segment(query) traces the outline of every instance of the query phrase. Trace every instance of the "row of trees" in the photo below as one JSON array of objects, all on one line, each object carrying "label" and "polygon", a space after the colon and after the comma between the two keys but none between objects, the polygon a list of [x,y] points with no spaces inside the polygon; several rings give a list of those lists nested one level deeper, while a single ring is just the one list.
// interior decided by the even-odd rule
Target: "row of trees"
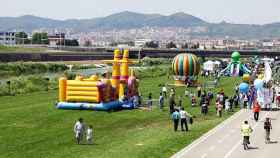
[{"label": "row of trees", "polygon": [[24,32],[17,32],[15,36],[16,38],[16,44],[49,44],[48,35],[47,33],[35,33],[33,34],[31,39],[28,39],[28,35]]},{"label": "row of trees", "polygon": [[[48,34],[44,32],[40,33],[35,33],[33,34],[31,39],[29,39],[27,34],[24,32],[17,32],[15,36],[16,38],[16,44],[49,44]],[[64,40],[58,41],[57,45],[74,46],[79,46],[79,42],[75,39],[66,39]]]}]

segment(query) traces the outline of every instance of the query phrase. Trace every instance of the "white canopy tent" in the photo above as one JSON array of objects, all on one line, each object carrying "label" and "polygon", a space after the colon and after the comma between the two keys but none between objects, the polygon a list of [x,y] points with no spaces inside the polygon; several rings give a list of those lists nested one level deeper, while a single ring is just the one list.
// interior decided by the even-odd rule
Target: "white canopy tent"
[{"label": "white canopy tent", "polygon": [[207,62],[203,63],[203,70],[208,71],[213,71],[218,67],[220,67],[218,66],[222,63],[218,61],[214,61],[208,60],[210,61],[205,61]]}]

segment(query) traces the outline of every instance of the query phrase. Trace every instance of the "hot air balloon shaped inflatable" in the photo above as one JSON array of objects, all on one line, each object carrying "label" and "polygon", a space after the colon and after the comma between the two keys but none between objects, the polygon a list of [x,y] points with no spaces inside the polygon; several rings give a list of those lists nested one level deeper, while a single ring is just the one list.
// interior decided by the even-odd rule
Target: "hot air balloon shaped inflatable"
[{"label": "hot air balloon shaped inflatable", "polygon": [[197,57],[193,54],[188,54],[188,53],[186,54],[178,54],[173,60],[172,64],[172,68],[174,75],[175,85],[186,85],[184,84],[195,85],[197,82],[197,77],[200,71],[200,65]]}]

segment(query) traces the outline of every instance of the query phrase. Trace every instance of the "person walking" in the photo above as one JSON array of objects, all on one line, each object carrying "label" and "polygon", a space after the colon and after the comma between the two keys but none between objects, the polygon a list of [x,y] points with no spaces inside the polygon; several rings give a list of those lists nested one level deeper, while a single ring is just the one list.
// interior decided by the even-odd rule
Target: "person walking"
[{"label": "person walking", "polygon": [[243,109],[244,107],[244,96],[241,92],[239,95],[239,101],[240,109]]},{"label": "person walking", "polygon": [[225,111],[228,112],[229,112],[231,107],[230,106],[230,102],[228,97],[225,101]]},{"label": "person walking", "polygon": [[237,94],[235,94],[233,99],[234,101],[234,108],[237,108],[238,107],[239,95]]},{"label": "person walking", "polygon": [[174,108],[176,104],[175,101],[175,96],[173,95],[171,95],[169,99],[169,105],[170,113],[171,115],[174,111]]},{"label": "person walking", "polygon": [[276,104],[279,109],[280,105],[280,92],[278,92],[278,94],[276,96]]},{"label": "person walking", "polygon": [[83,138],[83,134],[85,129],[83,122],[83,119],[81,118],[80,117],[76,123],[75,123],[74,127],[74,131],[77,144],[80,144]]},{"label": "person walking", "polygon": [[163,85],[162,90],[163,95],[166,99],[167,95],[167,90],[166,86],[164,86]]},{"label": "person walking", "polygon": [[244,150],[248,150],[249,148],[248,144],[250,144],[250,135],[253,131],[253,130],[249,124],[248,125],[248,121],[244,121],[244,122],[241,126],[241,131],[243,138],[243,142]]},{"label": "person walking", "polygon": [[87,142],[88,144],[92,144],[93,142],[93,129],[92,125],[89,125],[89,126],[86,132],[86,136]]},{"label": "person walking", "polygon": [[[182,107],[180,111],[181,125],[181,130],[184,131],[188,131],[187,119],[188,115],[186,111],[185,111],[183,107]],[[184,128],[185,125],[185,130]]]},{"label": "person walking", "polygon": [[180,115],[179,110],[176,109],[172,114],[172,118],[174,125],[174,131],[177,131],[179,123],[180,117]]},{"label": "person walking", "polygon": [[195,96],[192,96],[191,101],[192,108],[193,107],[197,106],[196,105],[196,100]]},{"label": "person walking", "polygon": [[178,101],[178,106],[180,110],[182,107],[182,98],[183,97],[179,96]]},{"label": "person walking", "polygon": [[202,88],[199,86],[197,88],[197,97],[200,97],[201,95]]},{"label": "person walking", "polygon": [[217,115],[220,117],[222,117],[222,112],[223,106],[221,102],[219,100],[217,107]]},{"label": "person walking", "polygon": [[261,108],[257,100],[255,100],[253,107],[254,117],[255,121],[258,121],[259,117],[259,113]]},{"label": "person walking", "polygon": [[232,109],[234,109],[233,105],[234,101],[233,97],[230,97],[229,101],[230,105],[230,111],[233,112],[234,110]]},{"label": "person walking", "polygon": [[164,97],[162,93],[160,93],[159,100],[159,108],[161,112],[163,110],[164,102]]},{"label": "person walking", "polygon": [[246,93],[244,95],[244,108],[248,108],[248,97]]},{"label": "person walking", "polygon": [[270,118],[266,118],[266,121],[264,123],[265,137],[265,143],[267,144],[271,142],[270,139],[270,132],[272,129],[271,121]]},{"label": "person walking", "polygon": [[150,111],[152,110],[152,103],[153,105],[152,97],[152,93],[149,93],[147,102],[147,106]]},{"label": "person walking", "polygon": [[235,89],[235,94],[238,94],[239,90],[239,86],[240,85],[236,84]]}]

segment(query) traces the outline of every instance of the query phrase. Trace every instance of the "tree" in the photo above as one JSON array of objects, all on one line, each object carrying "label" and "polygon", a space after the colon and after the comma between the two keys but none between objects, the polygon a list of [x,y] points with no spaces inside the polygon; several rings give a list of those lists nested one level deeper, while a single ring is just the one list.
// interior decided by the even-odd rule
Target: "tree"
[{"label": "tree", "polygon": [[77,39],[66,39],[65,41],[65,45],[68,46],[79,46],[79,43]]},{"label": "tree", "polygon": [[145,45],[145,47],[150,48],[158,48],[159,47],[159,43],[154,41],[149,41],[151,42],[146,42]]},{"label": "tree", "polygon": [[41,33],[34,33],[32,36],[32,44],[49,44],[48,35],[47,33],[43,32]]},{"label": "tree", "polygon": [[172,41],[170,42],[166,45],[166,48],[170,48],[168,49],[173,48],[177,48],[176,43],[175,45]]},{"label": "tree", "polygon": [[65,39],[64,41],[62,40],[57,42],[57,45],[74,46],[79,46],[79,44],[78,40],[74,39]]},{"label": "tree", "polygon": [[16,44],[30,44],[30,40],[28,39],[28,35],[24,32],[17,32],[15,35],[16,40]]}]

